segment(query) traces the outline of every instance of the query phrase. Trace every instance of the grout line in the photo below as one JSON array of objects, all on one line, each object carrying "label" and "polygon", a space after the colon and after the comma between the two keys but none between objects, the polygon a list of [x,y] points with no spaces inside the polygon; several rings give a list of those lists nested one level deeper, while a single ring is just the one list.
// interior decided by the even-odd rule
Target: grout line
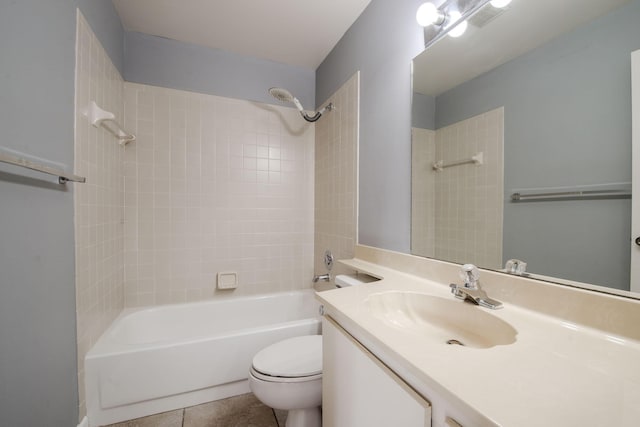
[{"label": "grout line", "polygon": [[182,411],[182,418],[181,427],[184,427],[185,417],[186,412],[186,408],[183,408]]}]

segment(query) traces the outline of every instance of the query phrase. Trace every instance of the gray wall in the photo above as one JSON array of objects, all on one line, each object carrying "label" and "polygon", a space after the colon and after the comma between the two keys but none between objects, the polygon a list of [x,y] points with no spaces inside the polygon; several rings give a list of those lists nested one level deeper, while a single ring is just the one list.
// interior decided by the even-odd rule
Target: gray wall
[{"label": "gray wall", "polygon": [[316,73],[316,100],[320,103],[325,100],[359,69],[361,78],[359,162],[359,243],[404,252],[410,251],[411,165],[411,90],[410,63],[413,57],[423,50],[424,39],[422,29],[415,20],[415,13],[422,0],[399,1],[395,0],[373,0],[319,67]]},{"label": "gray wall", "polygon": [[[505,196],[509,195],[513,189],[631,182],[631,123],[630,52],[640,48],[640,0],[634,1],[529,53],[445,93],[437,98],[436,124],[439,128],[500,106],[505,106]],[[529,269],[534,272],[627,289],[629,285],[630,200],[593,200],[518,204],[505,202],[504,257],[527,260]]]},{"label": "gray wall", "polygon": [[[66,191],[51,183],[56,179],[2,164],[0,173],[0,425],[16,427],[47,426],[69,427],[77,424],[78,408],[75,320],[74,242],[72,183]],[[76,6],[85,11],[91,25],[101,29],[100,35],[116,63],[122,59],[122,47],[118,48],[118,40],[122,40],[122,29],[112,4],[107,0],[54,2],[38,0],[0,2],[0,55],[4,58],[0,70],[0,112],[1,146],[64,164],[70,168],[73,164],[75,35]]]},{"label": "gray wall", "polygon": [[436,98],[434,97],[415,92],[414,91],[412,101],[412,127],[432,130],[436,130],[435,118],[436,112]]},{"label": "gray wall", "polygon": [[122,76],[124,71],[124,30],[118,14],[111,0],[76,0],[74,3],[78,6],[108,55]]},{"label": "gray wall", "polygon": [[313,70],[260,59],[155,36],[134,32],[125,32],[125,66],[124,77],[126,81],[202,93],[274,104],[281,104],[268,94],[268,89],[273,86],[286,88],[298,98],[306,109],[313,109],[315,104],[315,74]]}]

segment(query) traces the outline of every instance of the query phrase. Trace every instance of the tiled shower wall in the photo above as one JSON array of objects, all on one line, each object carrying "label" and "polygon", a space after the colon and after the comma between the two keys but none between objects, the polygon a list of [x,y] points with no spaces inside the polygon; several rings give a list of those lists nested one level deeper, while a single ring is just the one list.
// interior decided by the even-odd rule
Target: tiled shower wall
[{"label": "tiled shower wall", "polygon": [[76,299],[80,419],[85,415],[84,370],[83,363],[85,354],[124,307],[123,217],[124,212],[123,177],[123,157],[125,148],[120,146],[115,138],[103,129],[93,127],[84,113],[91,100],[122,119],[123,97],[123,80],[82,15],[78,10],[76,44],[76,75],[75,158],[74,169],[76,174],[86,177],[86,184],[73,184],[75,211],[76,270]]},{"label": "tiled shower wall", "polygon": [[[417,230],[429,230],[431,221],[435,224],[434,257],[460,263],[472,262],[484,267],[501,268],[502,260],[503,184],[503,165],[504,111],[502,107],[437,130],[435,134],[435,160],[443,160],[445,164],[469,158],[482,151],[484,158],[484,165],[469,164],[447,168],[440,172],[436,172],[428,165],[420,169],[423,176],[417,176],[414,170],[414,182],[433,182],[435,187],[435,197],[431,209],[421,209],[422,216],[412,217],[412,226],[418,225]],[[412,239],[419,239],[425,237],[412,231]],[[412,248],[425,243],[412,242]],[[413,193],[421,187],[414,184]]]},{"label": "tiled shower wall", "polygon": [[[310,287],[313,272],[314,126],[306,123],[294,109],[125,82],[125,125],[137,134],[138,139],[125,150],[125,305],[132,306],[185,302],[221,296],[276,292]],[[238,288],[234,291],[216,289],[217,272],[238,272]]]},{"label": "tiled shower wall", "polygon": [[[327,101],[337,106],[314,125],[304,122],[297,111],[292,109],[124,82],[83,17],[79,13],[77,35],[75,172],[87,177],[87,184],[75,185],[76,269],[80,419],[85,415],[83,359],[90,348],[124,307],[199,300],[219,296],[276,292],[310,287],[314,271],[314,194],[316,198],[316,260],[320,260],[325,248],[331,248],[337,258],[352,257],[356,238],[357,210],[357,147],[359,80],[357,73]],[[127,130],[137,135],[137,140],[123,148],[105,129],[92,127],[84,113],[91,100],[114,114]],[[216,273],[237,271],[240,285],[236,291],[216,290]]]},{"label": "tiled shower wall", "polygon": [[323,255],[326,249],[330,249],[336,259],[353,258],[357,235],[357,161],[359,110],[359,73],[356,73],[322,105],[333,103],[335,109],[324,114],[320,120],[316,122],[315,145],[315,250],[314,262],[316,274],[325,274],[326,270],[323,261]]},{"label": "tiled shower wall", "polygon": [[418,128],[412,128],[412,195],[411,254],[428,257],[435,257],[435,178],[432,173],[432,165],[435,161],[435,141],[436,131]]}]

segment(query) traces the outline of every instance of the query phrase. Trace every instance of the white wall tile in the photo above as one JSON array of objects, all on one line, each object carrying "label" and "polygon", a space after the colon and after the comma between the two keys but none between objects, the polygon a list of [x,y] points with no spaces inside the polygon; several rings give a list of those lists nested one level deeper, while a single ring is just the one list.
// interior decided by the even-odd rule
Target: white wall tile
[{"label": "white wall tile", "polygon": [[[238,100],[129,83],[125,83],[125,109],[128,122],[149,130],[144,147],[137,147],[136,157],[128,159],[124,210],[138,215],[132,226],[126,228],[127,249],[138,256],[125,258],[127,306],[193,301],[232,294],[237,295],[273,292],[310,287],[313,274],[313,178],[314,126],[304,123],[294,109],[269,106]],[[241,286],[233,292],[216,290],[216,273],[227,270],[238,271]],[[296,159],[283,165],[283,152]]]},{"label": "white wall tile", "polygon": [[[473,262],[484,267],[501,268],[502,260],[503,149],[504,121],[504,108],[498,108],[433,132],[422,129],[413,129],[412,202],[412,252],[419,255],[435,257],[461,263]],[[484,152],[484,162],[481,166],[469,164],[448,168],[440,172],[433,171],[430,164],[440,159],[447,163],[469,158],[479,152]]]},{"label": "white wall tile", "polygon": [[76,109],[75,132],[75,171],[87,178],[87,182],[74,187],[76,269],[76,307],[78,350],[78,367],[80,418],[86,414],[84,395],[84,358],[86,353],[122,309],[124,305],[124,228],[133,226],[125,220],[133,212],[124,210],[124,177],[131,181],[137,180],[136,170],[124,162],[124,149],[112,135],[101,128],[93,127],[83,112],[92,100],[101,107],[114,113],[119,120],[123,120],[123,80],[105,52],[82,15],[78,11],[76,42],[76,88],[75,101]]},{"label": "white wall tile", "polygon": [[432,130],[412,128],[412,203],[411,250],[412,254],[428,257],[435,257],[435,214],[436,192],[435,181],[432,171],[432,166],[435,161],[435,140],[436,132]]},{"label": "white wall tile", "polygon": [[[315,177],[315,252],[314,261],[316,274],[325,274],[326,270],[323,262],[325,250],[330,249],[336,259],[353,258],[357,236],[357,168],[359,104],[359,73],[356,73],[322,105],[333,103],[335,109],[327,112],[316,122]],[[281,166],[283,170],[290,167],[289,161],[297,159],[298,153],[290,152],[284,147],[280,153],[282,159]]]}]

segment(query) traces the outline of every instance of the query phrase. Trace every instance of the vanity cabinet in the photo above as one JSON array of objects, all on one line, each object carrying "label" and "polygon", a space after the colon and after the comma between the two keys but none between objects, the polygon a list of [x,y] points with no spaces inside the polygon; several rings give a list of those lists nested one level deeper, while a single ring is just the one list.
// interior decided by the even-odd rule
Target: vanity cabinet
[{"label": "vanity cabinet", "polygon": [[391,426],[414,427],[431,427],[431,404],[419,395],[372,354],[330,318],[324,317],[323,325],[323,427],[387,427]]}]

